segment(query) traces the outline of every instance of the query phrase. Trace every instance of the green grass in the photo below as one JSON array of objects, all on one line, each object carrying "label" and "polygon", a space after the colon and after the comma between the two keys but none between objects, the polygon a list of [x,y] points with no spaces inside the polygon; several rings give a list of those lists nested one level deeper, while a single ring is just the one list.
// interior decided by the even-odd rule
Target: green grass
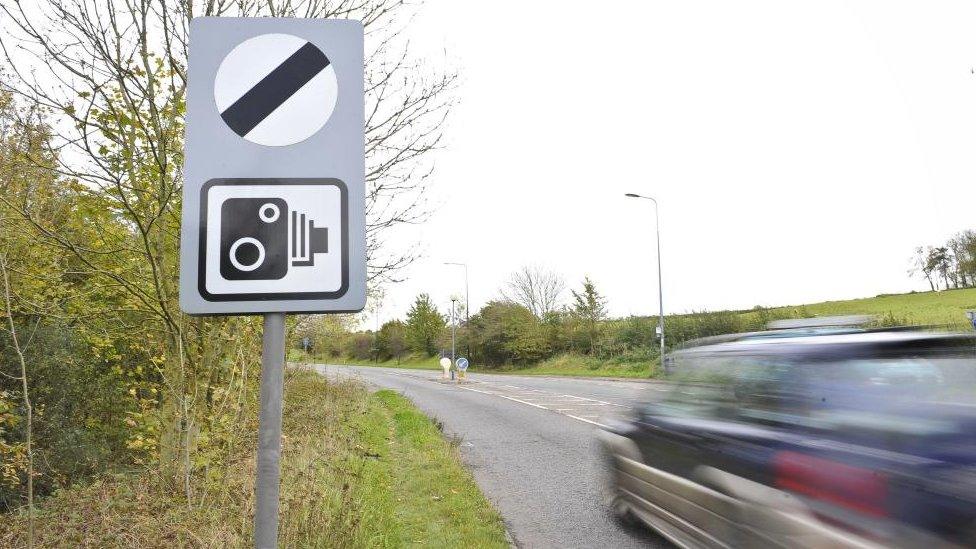
[{"label": "green grass", "polygon": [[644,378],[653,377],[657,375],[659,365],[657,359],[636,358],[628,355],[613,359],[603,359],[572,354],[562,354],[525,368],[508,367],[487,371],[483,373],[498,373],[524,375],[544,375],[586,377],[603,377]]},{"label": "green grass", "polygon": [[[362,385],[351,382],[328,382],[312,372],[291,372],[286,383],[281,491],[280,547],[508,547],[501,518],[481,493],[460,460],[456,442],[445,440],[436,425],[402,396],[388,390],[369,394]],[[201,474],[192,505],[149,472],[107,475],[90,485],[64,490],[43,501],[37,513],[35,540],[38,547],[252,547],[253,491],[255,428],[253,416],[240,427],[250,435],[217,476]],[[21,512],[0,517],[0,547],[26,546],[27,516]]]},{"label": "green grass", "polygon": [[287,358],[289,362],[304,364],[333,364],[367,366],[371,366],[440,371],[439,357],[431,356],[404,355],[400,360],[394,359],[376,362],[372,360],[363,360],[347,357],[326,357],[310,355],[295,349],[289,351]]},{"label": "green grass", "polygon": [[937,292],[920,292],[916,293],[880,295],[875,297],[841,301],[830,301],[793,307],[781,307],[773,310],[787,310],[800,308],[815,316],[847,315],[854,314],[891,315],[910,324],[942,325],[965,329],[970,325],[964,313],[968,310],[976,310],[976,288],[967,288]]},{"label": "green grass", "polygon": [[[349,358],[335,359],[337,363],[352,365],[369,366],[392,367],[408,369],[431,370],[441,371],[439,363],[440,357],[429,357],[407,356],[399,360],[394,359],[386,361],[375,362],[370,360],[358,360]],[[322,362],[319,358],[315,362]]]}]

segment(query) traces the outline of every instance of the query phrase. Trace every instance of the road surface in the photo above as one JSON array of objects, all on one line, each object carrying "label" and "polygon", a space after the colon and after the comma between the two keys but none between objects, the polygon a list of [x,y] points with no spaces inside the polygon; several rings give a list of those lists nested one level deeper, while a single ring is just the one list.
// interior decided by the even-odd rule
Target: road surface
[{"label": "road surface", "polygon": [[597,426],[620,413],[639,398],[653,398],[665,389],[658,384],[627,381],[519,376],[469,373],[465,384],[442,381],[440,372],[388,368],[317,365],[313,368],[330,377],[355,377],[373,385],[402,392],[423,411],[443,424],[446,435],[461,439],[461,455],[480,487],[501,513],[516,546],[529,548],[566,547],[626,548],[633,547],[669,547],[666,541],[645,529],[621,527],[608,515],[604,497],[604,469],[596,441]]}]

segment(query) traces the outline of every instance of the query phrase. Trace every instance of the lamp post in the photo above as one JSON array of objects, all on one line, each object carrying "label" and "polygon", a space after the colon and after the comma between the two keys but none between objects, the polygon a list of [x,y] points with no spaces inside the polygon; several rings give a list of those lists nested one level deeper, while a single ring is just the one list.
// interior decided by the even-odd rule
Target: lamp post
[{"label": "lamp post", "polygon": [[451,312],[452,334],[452,343],[451,358],[452,366],[456,364],[456,332],[457,320],[455,311],[457,298],[455,297],[451,297]]},{"label": "lamp post", "polygon": [[663,284],[661,276],[661,262],[660,239],[658,202],[655,198],[632,193],[625,193],[626,197],[649,200],[653,202],[655,211],[655,225],[656,235],[659,296],[659,319],[660,341],[660,349],[661,371],[664,372],[664,360],[665,342],[664,323],[663,300]]},{"label": "lamp post", "polygon": [[378,359],[379,349],[378,345],[379,323],[379,309],[377,308],[374,312],[374,333],[373,342],[374,360],[374,364],[378,364]]},{"label": "lamp post", "polygon": [[444,265],[460,266],[464,268],[465,284],[465,326],[468,326],[468,330],[466,338],[466,351],[469,356],[470,354],[470,329],[469,325],[470,315],[469,290],[468,279],[468,267],[466,263],[456,262],[443,262]]}]

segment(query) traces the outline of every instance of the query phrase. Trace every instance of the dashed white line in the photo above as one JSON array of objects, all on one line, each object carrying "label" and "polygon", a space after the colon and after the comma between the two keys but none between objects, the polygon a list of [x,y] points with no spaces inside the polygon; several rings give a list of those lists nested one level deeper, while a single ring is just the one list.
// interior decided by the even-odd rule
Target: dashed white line
[{"label": "dashed white line", "polygon": [[[528,400],[517,398],[499,393],[457,385],[458,388],[492,396],[495,396],[541,409],[557,412],[563,412],[576,411],[571,408],[552,408],[532,402]],[[567,417],[603,428],[608,426],[587,418],[598,418],[598,415],[586,414],[577,415],[562,413]],[[561,396],[584,400],[589,402],[578,402],[578,404],[585,405],[605,405],[624,406],[586,398],[573,395],[563,395]]]},{"label": "dashed white line", "polygon": [[459,385],[457,386],[462,389],[499,397],[529,405],[540,409],[549,410],[549,408],[530,402],[511,397],[497,393],[493,393]]},{"label": "dashed white line", "polygon": [[626,408],[628,406],[595,399],[585,398],[587,397],[581,397],[573,395],[561,395],[567,397],[572,397],[592,402],[601,403],[601,404],[614,406]]},{"label": "dashed white line", "polygon": [[567,414],[567,417],[569,417],[583,422],[592,424],[602,428],[608,428],[608,426],[582,417]]}]

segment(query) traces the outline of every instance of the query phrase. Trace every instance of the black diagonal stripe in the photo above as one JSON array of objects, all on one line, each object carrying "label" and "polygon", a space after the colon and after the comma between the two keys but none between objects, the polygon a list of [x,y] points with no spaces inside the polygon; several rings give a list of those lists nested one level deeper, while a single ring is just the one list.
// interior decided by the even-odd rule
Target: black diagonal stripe
[{"label": "black diagonal stripe", "polygon": [[317,47],[310,43],[306,43],[229,107],[221,113],[222,118],[238,135],[244,136],[254,128],[317,74],[329,65],[329,60]]}]

